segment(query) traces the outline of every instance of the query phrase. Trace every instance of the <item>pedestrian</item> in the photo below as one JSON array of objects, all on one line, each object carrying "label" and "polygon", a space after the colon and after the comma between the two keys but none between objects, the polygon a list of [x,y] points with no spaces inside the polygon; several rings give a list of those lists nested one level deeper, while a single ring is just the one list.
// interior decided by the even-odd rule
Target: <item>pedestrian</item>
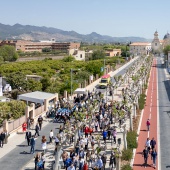
[{"label": "pedestrian", "polygon": [[116,144],[116,140],[117,132],[115,128],[114,127],[112,134],[113,132],[113,138],[114,144]]},{"label": "pedestrian", "polygon": [[99,125],[98,120],[95,120],[95,124],[94,122],[95,128],[96,133],[98,131],[98,127]]},{"label": "pedestrian", "polygon": [[36,135],[40,136],[39,133],[39,128],[38,124],[36,124],[35,129],[35,137]]},{"label": "pedestrian", "polygon": [[147,147],[146,145],[145,149],[144,149],[142,154],[144,158],[144,166],[146,169],[147,163],[147,161],[149,156],[149,152]]},{"label": "pedestrian", "polygon": [[77,166],[77,162],[78,164],[76,157],[73,157],[73,161],[72,162],[75,168],[75,170],[76,170]]},{"label": "pedestrian", "polygon": [[96,165],[99,169],[100,170],[102,170],[103,166],[103,163],[101,157],[99,156],[97,160]]},{"label": "pedestrian", "polygon": [[147,138],[145,145],[147,147],[149,154],[150,152],[151,147],[150,144],[151,142],[149,138]]},{"label": "pedestrian", "polygon": [[83,170],[84,162],[84,160],[80,155],[79,160],[79,170]]},{"label": "pedestrian", "polygon": [[2,135],[0,133],[0,146],[2,149],[3,145]]},{"label": "pedestrian", "polygon": [[0,144],[3,149],[3,146],[5,138],[5,133],[3,131],[0,135],[0,139],[1,137],[0,142],[1,140]]},{"label": "pedestrian", "polygon": [[154,136],[150,142],[150,144],[152,151],[154,149],[156,145],[156,140],[155,142]]},{"label": "pedestrian", "polygon": [[73,163],[66,169],[69,170],[75,170],[74,164]]},{"label": "pedestrian", "polygon": [[87,162],[84,162],[83,170],[88,170],[88,166]]},{"label": "pedestrian", "polygon": [[30,141],[31,149],[30,148],[30,153],[34,154],[35,148],[35,140],[33,135]]},{"label": "pedestrian", "polygon": [[105,154],[103,154],[101,158],[103,163],[103,170],[105,170],[105,169],[107,158]]},{"label": "pedestrian", "polygon": [[49,137],[50,141],[49,143],[51,144],[52,143],[53,135],[53,130],[51,130],[50,133]]},{"label": "pedestrian", "polygon": [[91,142],[91,146],[94,151],[94,149],[95,141],[93,136],[92,135]]},{"label": "pedestrian", "polygon": [[79,142],[77,140],[75,147],[75,151],[78,156],[79,153],[79,148],[80,150]]},{"label": "pedestrian", "polygon": [[25,121],[22,125],[22,131],[25,132],[26,132],[27,128],[27,123]]},{"label": "pedestrian", "polygon": [[56,135],[55,140],[56,146],[58,146],[59,142],[59,140],[57,136]]},{"label": "pedestrian", "polygon": [[46,147],[47,149],[47,145],[46,141],[47,141],[45,136],[42,136],[42,141],[41,139],[42,145],[42,149],[45,154]]},{"label": "pedestrian", "polygon": [[102,134],[103,136],[104,143],[106,144],[106,140],[107,134],[108,134],[106,130],[104,129]]},{"label": "pedestrian", "polygon": [[86,125],[84,131],[85,134],[85,137],[88,137],[89,129]]},{"label": "pedestrian", "polygon": [[29,131],[31,124],[31,122],[29,116],[27,119],[27,128]]},{"label": "pedestrian", "polygon": [[112,170],[115,166],[115,157],[113,153],[111,153],[109,164],[110,169]]},{"label": "pedestrian", "polygon": [[153,161],[153,166],[155,170],[156,167],[156,162],[157,156],[157,152],[155,148],[154,147],[151,153],[151,158]]},{"label": "pedestrian", "polygon": [[43,151],[41,154],[41,159],[43,163],[43,170],[45,166],[45,156]]},{"label": "pedestrian", "polygon": [[35,170],[38,170],[38,166],[37,165],[40,159],[40,155],[41,154],[37,153],[34,160],[35,166]]},{"label": "pedestrian", "polygon": [[41,131],[43,120],[42,116],[40,115],[38,119],[38,122],[40,130]]},{"label": "pedestrian", "polygon": [[146,122],[147,130],[148,132],[150,129],[150,122],[149,118]]},{"label": "pedestrian", "polygon": [[31,136],[33,135],[31,133],[28,129],[25,136],[25,139],[27,139],[27,143],[29,147],[30,144]]}]

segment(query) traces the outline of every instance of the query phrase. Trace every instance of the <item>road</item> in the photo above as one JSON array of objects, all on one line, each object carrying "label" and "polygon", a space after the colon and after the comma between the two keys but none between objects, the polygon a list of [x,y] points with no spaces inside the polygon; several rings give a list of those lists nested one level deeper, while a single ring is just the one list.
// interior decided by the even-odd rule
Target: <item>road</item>
[{"label": "road", "polygon": [[158,97],[159,103],[159,115],[160,135],[160,153],[158,153],[160,156],[160,170],[170,169],[170,134],[169,136],[170,128],[170,79],[169,81],[170,76],[166,69],[161,65],[161,60],[159,57],[157,66],[158,72],[158,91],[159,99]]},{"label": "road", "polygon": [[[118,68],[118,72],[119,71],[116,75],[115,73],[115,76],[124,75],[126,73],[127,69],[129,69],[133,64],[136,60],[134,61],[122,70],[120,70],[120,72]],[[99,91],[102,93],[106,93],[106,89],[98,89],[96,85],[96,91],[100,92]],[[115,83],[114,76],[111,78],[112,83],[114,84]]]},{"label": "road", "polygon": [[[26,141],[20,144],[20,141],[18,141],[19,144],[17,145],[15,149],[14,149],[10,152],[0,159],[0,169],[3,170],[19,170],[31,160],[33,160],[32,159],[34,155],[30,154],[30,146],[27,146],[27,142]],[[35,152],[42,152],[41,145],[41,136],[44,135],[46,136],[48,142],[49,139],[48,137],[51,129],[53,130],[55,136],[57,134],[58,130],[60,124],[54,123],[49,123],[40,131],[40,135],[36,141]],[[7,145],[4,145],[4,149],[6,146]],[[18,138],[14,139],[17,140],[17,139]],[[23,138],[25,137],[24,135]]]}]

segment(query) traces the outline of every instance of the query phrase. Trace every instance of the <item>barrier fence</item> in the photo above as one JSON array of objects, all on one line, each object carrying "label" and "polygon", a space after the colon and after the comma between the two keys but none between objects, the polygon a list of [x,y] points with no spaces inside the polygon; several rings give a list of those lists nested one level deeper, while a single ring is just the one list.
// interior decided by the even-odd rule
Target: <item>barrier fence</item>
[{"label": "barrier fence", "polygon": [[44,112],[44,105],[40,106],[39,108],[35,109],[35,117],[39,115]]},{"label": "barrier fence", "polygon": [[14,130],[15,129],[16,129],[23,124],[26,120],[26,116],[25,115],[17,119],[12,122],[9,122],[8,127],[8,131],[10,132]]}]

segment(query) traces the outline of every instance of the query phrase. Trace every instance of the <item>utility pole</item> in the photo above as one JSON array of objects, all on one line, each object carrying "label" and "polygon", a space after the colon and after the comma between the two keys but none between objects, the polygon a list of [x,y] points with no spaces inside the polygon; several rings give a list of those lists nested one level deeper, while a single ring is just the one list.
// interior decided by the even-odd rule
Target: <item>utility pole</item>
[{"label": "utility pole", "polygon": [[104,76],[105,74],[105,58],[104,60]]}]

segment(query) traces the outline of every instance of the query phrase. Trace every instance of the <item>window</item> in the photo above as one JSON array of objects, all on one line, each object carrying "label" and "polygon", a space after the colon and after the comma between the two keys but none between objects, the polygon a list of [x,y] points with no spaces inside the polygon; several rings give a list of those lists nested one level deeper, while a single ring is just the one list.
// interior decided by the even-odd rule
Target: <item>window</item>
[{"label": "window", "polygon": [[155,46],[157,46],[157,43],[155,43]]},{"label": "window", "polygon": [[82,58],[82,54],[80,54],[80,58]]}]

